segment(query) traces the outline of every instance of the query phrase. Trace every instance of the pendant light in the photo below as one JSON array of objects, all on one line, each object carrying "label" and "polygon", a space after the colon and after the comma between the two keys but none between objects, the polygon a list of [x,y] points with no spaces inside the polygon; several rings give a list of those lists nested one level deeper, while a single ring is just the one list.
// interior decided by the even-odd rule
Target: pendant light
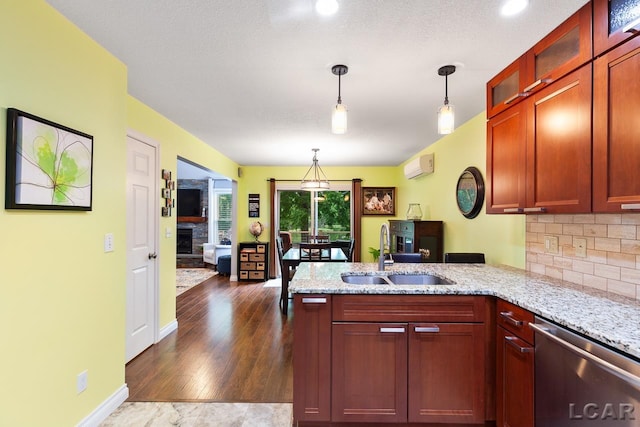
[{"label": "pendant light", "polygon": [[311,166],[303,178],[301,182],[301,189],[304,190],[313,192],[322,191],[328,190],[330,187],[329,182],[326,176],[318,164],[317,156],[318,148],[315,148],[311,150],[314,152],[312,165]]},{"label": "pendant light", "polygon": [[438,109],[438,134],[449,134],[453,132],[455,120],[454,113],[454,105],[449,104],[448,95],[448,76],[454,73],[457,68],[453,65],[447,65],[439,68],[438,73],[441,76],[445,76],[445,93],[444,104]]},{"label": "pendant light", "polygon": [[345,65],[334,65],[332,68],[332,73],[338,76],[339,80],[337,105],[336,103],[332,113],[332,133],[337,134],[342,134],[346,133],[347,129],[347,111],[346,106],[342,104],[341,97],[341,76],[348,72],[348,67]]}]

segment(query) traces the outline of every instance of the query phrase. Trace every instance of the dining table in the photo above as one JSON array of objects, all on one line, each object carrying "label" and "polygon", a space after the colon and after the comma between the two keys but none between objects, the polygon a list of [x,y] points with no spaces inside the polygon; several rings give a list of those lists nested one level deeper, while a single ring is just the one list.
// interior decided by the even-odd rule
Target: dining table
[{"label": "dining table", "polygon": [[329,251],[329,257],[321,260],[315,259],[310,259],[301,255],[301,249],[298,247],[292,247],[283,255],[282,262],[283,270],[281,276],[282,278],[280,304],[282,313],[286,315],[288,311],[288,289],[290,278],[289,272],[296,268],[301,262],[347,262],[348,258],[342,249],[338,247],[334,247],[322,250]]}]

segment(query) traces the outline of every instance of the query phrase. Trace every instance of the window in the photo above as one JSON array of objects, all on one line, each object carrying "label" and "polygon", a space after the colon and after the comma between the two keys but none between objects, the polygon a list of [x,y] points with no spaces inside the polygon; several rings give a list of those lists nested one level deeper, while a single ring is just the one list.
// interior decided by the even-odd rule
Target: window
[{"label": "window", "polygon": [[291,231],[293,243],[309,240],[309,236],[327,236],[331,242],[338,240],[347,240],[351,238],[351,187],[347,185],[345,189],[334,186],[331,191],[327,191],[315,193],[296,189],[290,189],[282,188],[278,189],[278,227],[280,231]]},{"label": "window", "polygon": [[217,244],[231,244],[232,212],[232,194],[230,189],[214,189],[211,210],[215,213],[211,219],[213,231],[212,236],[215,236],[212,241]]}]

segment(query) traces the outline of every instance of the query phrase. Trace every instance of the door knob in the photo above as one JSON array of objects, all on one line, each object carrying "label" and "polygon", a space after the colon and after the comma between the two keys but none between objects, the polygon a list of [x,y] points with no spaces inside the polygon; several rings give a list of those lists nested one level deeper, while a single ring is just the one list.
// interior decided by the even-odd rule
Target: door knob
[{"label": "door knob", "polygon": [[153,252],[155,253],[149,253],[148,258],[149,259],[156,259],[157,257],[157,253]]}]

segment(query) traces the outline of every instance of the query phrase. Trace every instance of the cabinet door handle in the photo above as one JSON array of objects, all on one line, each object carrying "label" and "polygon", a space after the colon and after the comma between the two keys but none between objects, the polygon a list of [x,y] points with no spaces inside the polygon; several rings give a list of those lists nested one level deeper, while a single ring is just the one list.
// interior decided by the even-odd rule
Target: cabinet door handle
[{"label": "cabinet door handle", "polygon": [[636,27],[640,26],[640,17],[625,25],[622,29],[622,32],[627,33],[636,33],[639,31]]},{"label": "cabinet door handle", "polygon": [[524,93],[528,93],[535,89],[537,87],[543,84],[547,84],[552,82],[552,79],[540,79],[525,88],[524,89]]},{"label": "cabinet door handle", "polygon": [[531,207],[529,208],[525,208],[522,210],[526,213],[543,212],[547,211],[545,207]]},{"label": "cabinet door handle", "polygon": [[510,345],[516,349],[517,349],[519,353],[528,353],[533,351],[533,347],[520,345],[518,342],[522,342],[519,338],[512,336],[505,336],[505,341]]},{"label": "cabinet door handle", "polygon": [[504,101],[504,105],[508,105],[510,104],[519,98],[528,96],[528,94],[523,92],[519,92],[521,93],[516,93],[516,94],[510,97]]},{"label": "cabinet door handle", "polygon": [[423,327],[415,327],[414,330],[417,333],[437,333],[440,331],[439,327],[434,325],[435,326]]},{"label": "cabinet door handle", "polygon": [[500,316],[508,323],[509,323],[514,326],[518,327],[522,327],[524,325],[524,321],[515,319],[512,317],[514,313],[510,312],[500,312]]},{"label": "cabinet door handle", "polygon": [[324,297],[303,297],[302,299],[302,303],[305,304],[325,304],[328,300]]},{"label": "cabinet door handle", "polygon": [[403,333],[405,332],[405,328],[403,327],[381,327],[380,330],[381,333]]},{"label": "cabinet door handle", "polygon": [[502,212],[507,213],[522,213],[523,211],[523,209],[521,208],[506,208],[502,210],[504,211]]},{"label": "cabinet door handle", "polygon": [[635,210],[640,209],[640,203],[636,203],[634,204],[621,204],[621,209],[624,210]]}]

